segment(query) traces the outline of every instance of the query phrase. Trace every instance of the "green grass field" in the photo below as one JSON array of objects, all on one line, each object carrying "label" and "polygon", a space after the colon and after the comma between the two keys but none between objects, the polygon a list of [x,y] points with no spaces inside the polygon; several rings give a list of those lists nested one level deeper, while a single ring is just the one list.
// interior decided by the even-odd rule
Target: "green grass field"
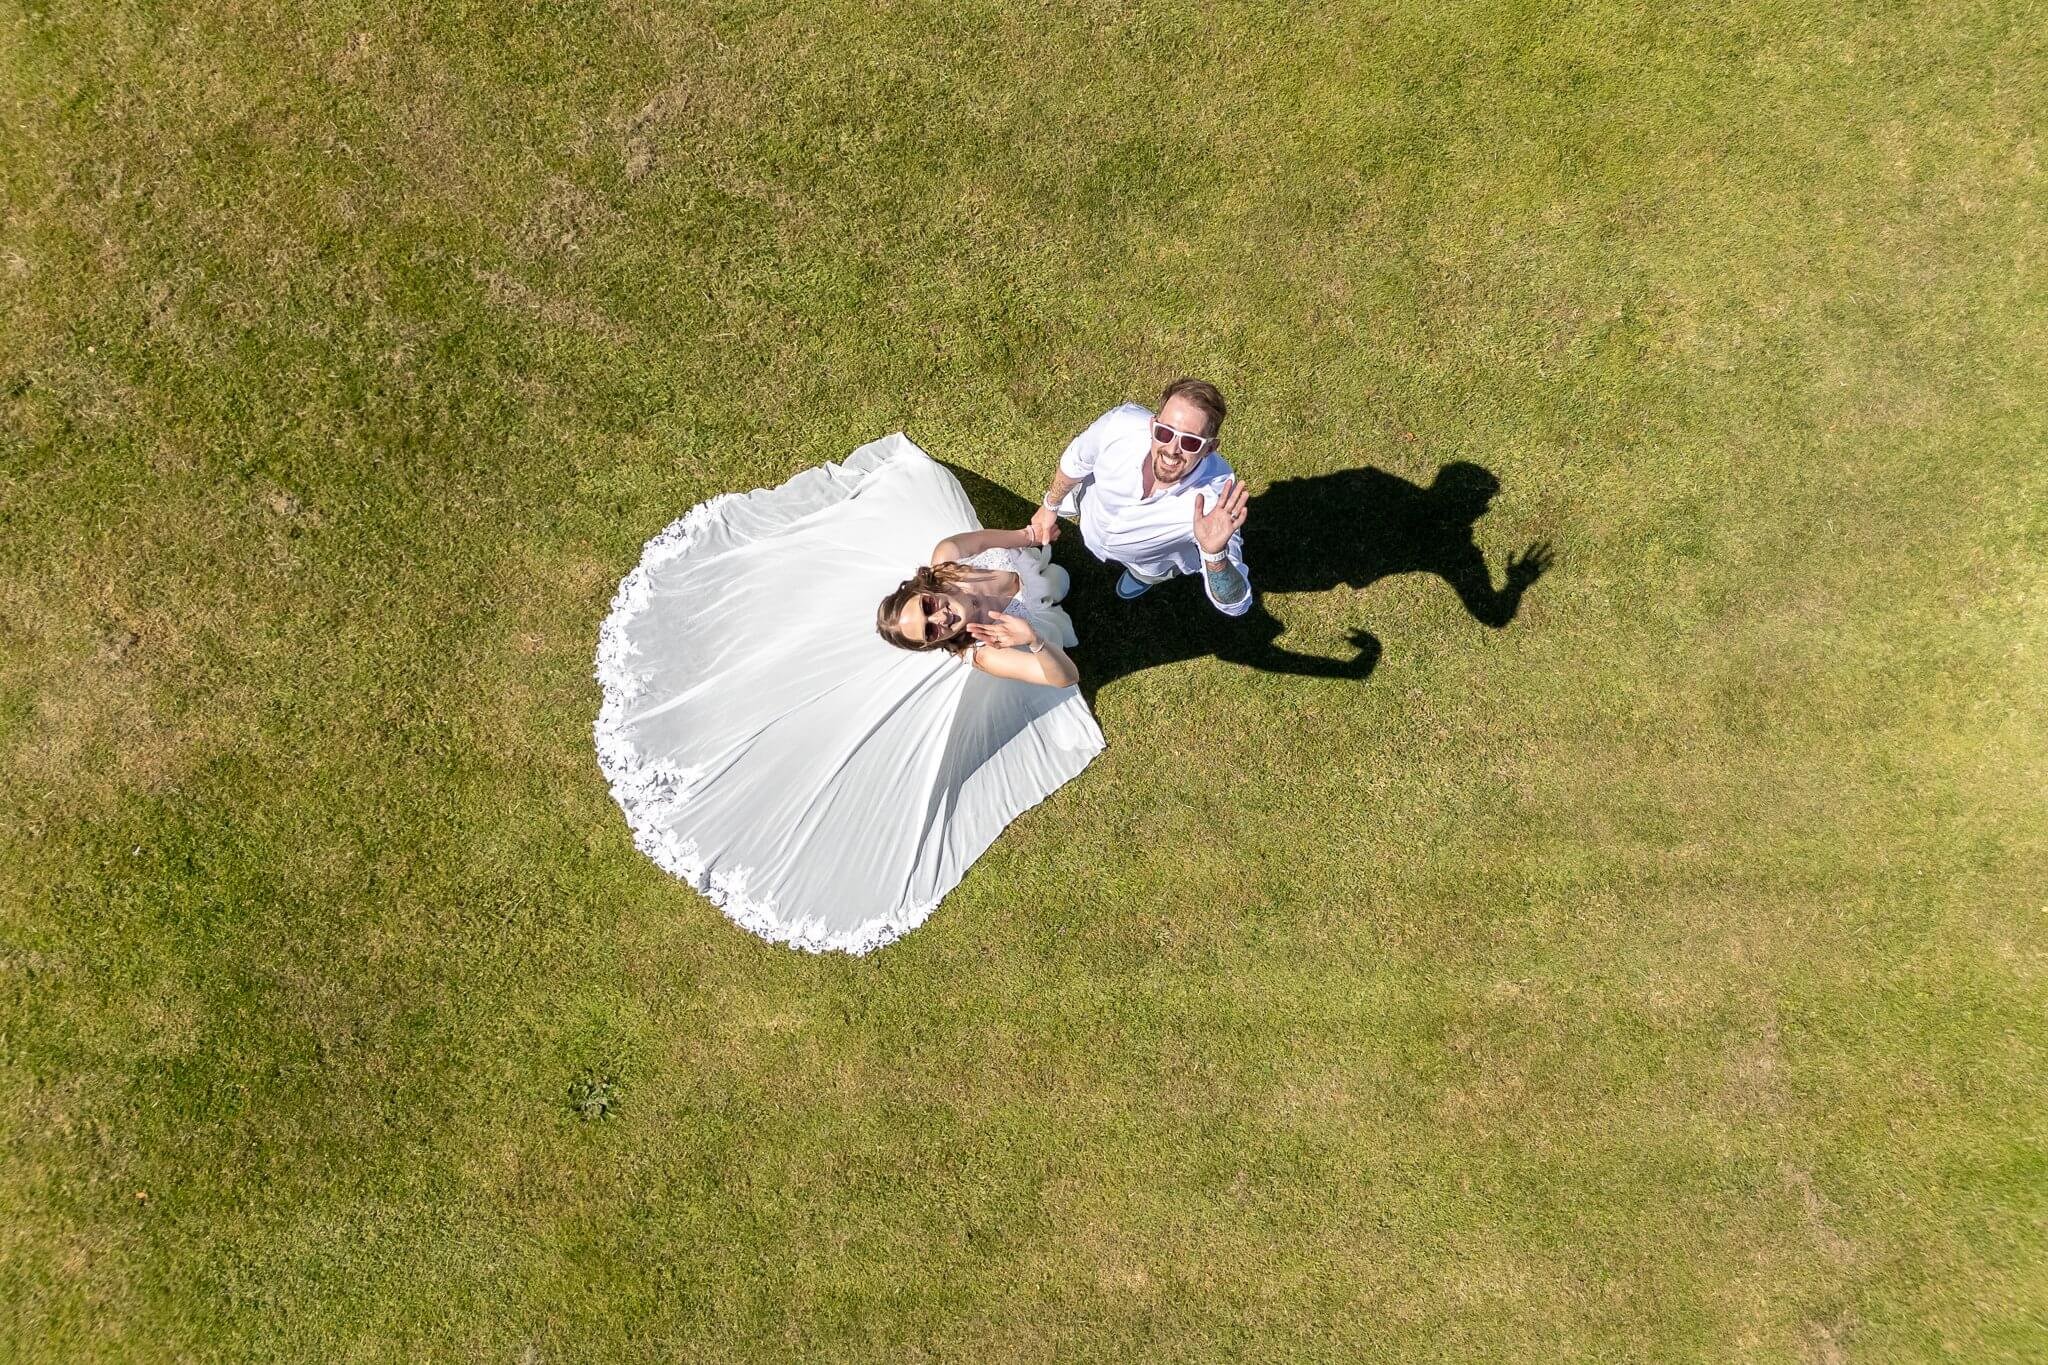
[{"label": "green grass field", "polygon": [[[0,1355],[10,1359],[2020,1361],[2048,1357],[2048,28],[2039,5],[1143,5],[482,3],[186,6],[11,0],[0,35]],[[890,430],[1026,499],[1081,425],[1185,371],[1230,395],[1229,453],[1256,488],[1365,468],[1419,486],[1455,460],[1491,470],[1501,493],[1472,533],[1491,566],[1546,538],[1557,563],[1498,630],[1427,571],[1265,596],[1288,650],[1345,659],[1362,629],[1385,651],[1364,681],[1284,675],[1198,652],[1097,681],[1108,753],[1010,829],[924,928],[870,958],[812,957],[756,942],[636,853],[592,756],[595,630],[642,541],[699,499],[774,483]],[[617,1079],[617,1113],[581,1122],[568,1092],[586,1070]],[[1146,620],[1205,622],[1175,583]]]}]

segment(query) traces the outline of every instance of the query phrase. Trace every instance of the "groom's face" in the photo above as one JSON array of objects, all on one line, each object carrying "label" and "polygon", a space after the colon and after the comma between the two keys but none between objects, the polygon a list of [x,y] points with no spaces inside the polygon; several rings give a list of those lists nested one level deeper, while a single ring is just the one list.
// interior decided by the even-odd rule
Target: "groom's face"
[{"label": "groom's face", "polygon": [[[1176,482],[1187,474],[1206,457],[1207,449],[1197,454],[1189,454],[1179,449],[1178,437],[1166,442],[1158,441],[1155,431],[1150,452],[1154,482],[1162,485]],[[1178,394],[1161,408],[1156,421],[1182,432],[1209,436],[1214,434],[1208,412],[1184,396]]]}]

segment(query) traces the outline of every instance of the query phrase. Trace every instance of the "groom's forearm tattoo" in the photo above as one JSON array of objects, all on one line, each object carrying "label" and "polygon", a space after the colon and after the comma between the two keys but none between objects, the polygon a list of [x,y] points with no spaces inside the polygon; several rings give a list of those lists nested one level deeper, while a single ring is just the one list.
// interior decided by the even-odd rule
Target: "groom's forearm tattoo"
[{"label": "groom's forearm tattoo", "polygon": [[1203,566],[1206,583],[1212,599],[1220,605],[1232,606],[1243,600],[1250,590],[1242,573],[1232,561],[1226,559],[1220,562],[1213,563],[1205,560]]}]

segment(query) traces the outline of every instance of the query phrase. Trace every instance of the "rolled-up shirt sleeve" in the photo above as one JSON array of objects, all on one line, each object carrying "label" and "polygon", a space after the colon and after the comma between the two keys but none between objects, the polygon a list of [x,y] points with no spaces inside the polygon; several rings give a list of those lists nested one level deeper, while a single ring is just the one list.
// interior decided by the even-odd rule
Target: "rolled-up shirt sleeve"
[{"label": "rolled-up shirt sleeve", "polygon": [[1201,575],[1205,592],[1216,609],[1229,616],[1241,616],[1250,610],[1253,599],[1249,573],[1242,557],[1242,533],[1235,533],[1225,549],[1228,564],[1244,585],[1242,595],[1235,600],[1227,603],[1218,599],[1215,584],[1209,571],[1210,566],[1204,561],[1201,565]]}]

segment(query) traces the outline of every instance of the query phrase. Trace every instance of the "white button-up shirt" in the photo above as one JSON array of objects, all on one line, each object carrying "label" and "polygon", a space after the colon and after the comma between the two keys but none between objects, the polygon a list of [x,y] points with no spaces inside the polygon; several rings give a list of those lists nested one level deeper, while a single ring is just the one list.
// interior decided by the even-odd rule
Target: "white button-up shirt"
[{"label": "white button-up shirt", "polygon": [[[1150,455],[1153,412],[1138,404],[1128,403],[1106,412],[1070,443],[1059,461],[1061,472],[1085,485],[1071,493],[1061,510],[1069,511],[1077,498],[1083,543],[1101,560],[1120,562],[1142,576],[1157,579],[1183,573],[1202,574],[1201,551],[1193,535],[1196,496],[1205,496],[1205,506],[1212,509],[1234,471],[1213,448],[1197,466],[1173,484],[1156,486],[1149,495],[1144,492],[1145,467]],[[1250,610],[1249,575],[1242,560],[1241,532],[1233,534],[1224,552],[1248,585],[1243,599],[1229,605],[1211,600],[1224,613],[1235,616]]]}]

